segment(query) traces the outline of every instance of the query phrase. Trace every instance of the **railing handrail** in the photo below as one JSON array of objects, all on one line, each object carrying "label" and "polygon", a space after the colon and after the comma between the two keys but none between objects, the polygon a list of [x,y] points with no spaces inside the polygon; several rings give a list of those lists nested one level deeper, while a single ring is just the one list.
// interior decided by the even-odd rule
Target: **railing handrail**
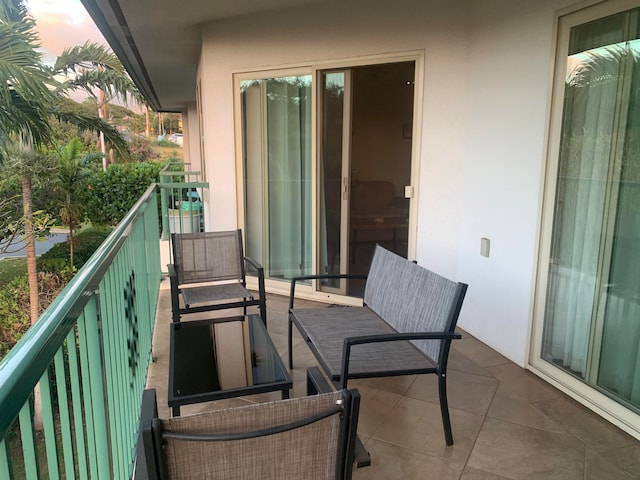
[{"label": "railing handrail", "polygon": [[[156,189],[156,184],[151,184],[129,212],[67,285],[0,363],[0,434],[0,440],[4,438],[13,421],[18,414],[25,400],[31,393],[66,336],[74,326],[76,318],[99,284],[99,280],[113,258],[130,233],[132,225],[142,213],[144,204],[150,201]],[[79,303],[78,298],[84,299]]]}]

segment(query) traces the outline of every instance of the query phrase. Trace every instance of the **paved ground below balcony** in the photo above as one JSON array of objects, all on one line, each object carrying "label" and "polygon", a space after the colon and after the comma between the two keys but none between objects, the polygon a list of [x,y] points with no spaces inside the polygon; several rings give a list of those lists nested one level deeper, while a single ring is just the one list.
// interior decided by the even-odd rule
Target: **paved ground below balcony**
[{"label": "paved ground below balcony", "polygon": [[[640,479],[640,443],[532,374],[516,365],[468,334],[463,333],[463,339],[454,342],[449,364],[448,393],[455,444],[448,448],[445,444],[439,408],[435,375],[412,376],[354,381],[349,385],[358,388],[362,396],[359,433],[372,457],[372,466],[354,471],[354,479],[424,479],[451,480],[558,479],[593,480]],[[169,417],[170,411],[166,404],[168,376],[168,339],[171,310],[167,280],[162,282],[154,340],[155,363],[150,366],[148,386],[157,389],[160,417]],[[267,298],[268,330],[283,359],[286,359],[287,298],[271,295]],[[305,395],[305,374],[307,367],[315,365],[315,359],[300,336],[295,336],[292,397]],[[182,415],[211,409],[262,401],[280,399],[279,392],[182,407]],[[306,302],[323,309],[327,305]]]}]

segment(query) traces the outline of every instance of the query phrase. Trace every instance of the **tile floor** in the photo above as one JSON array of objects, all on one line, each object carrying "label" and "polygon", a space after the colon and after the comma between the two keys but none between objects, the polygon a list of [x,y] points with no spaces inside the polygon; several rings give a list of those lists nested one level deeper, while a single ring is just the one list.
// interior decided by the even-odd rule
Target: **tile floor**
[{"label": "tile floor", "polygon": [[[450,355],[448,393],[455,445],[447,447],[444,440],[438,402],[436,378],[432,375],[398,377],[352,381],[349,386],[358,388],[363,398],[358,432],[372,457],[372,466],[353,471],[355,479],[440,479],[444,480],[565,479],[595,480],[640,479],[640,443],[522,368],[462,331],[463,339],[455,341]],[[157,389],[161,417],[169,416],[169,409],[163,399],[167,398],[168,335],[171,316],[168,282],[164,281],[161,289],[154,341],[155,363],[150,366],[148,386]],[[287,298],[270,295],[267,302],[268,330],[282,356],[286,358]],[[315,359],[298,335],[295,340],[292,396],[305,395],[305,369],[315,364]],[[280,398],[279,392],[182,407],[182,415],[209,409]]]}]

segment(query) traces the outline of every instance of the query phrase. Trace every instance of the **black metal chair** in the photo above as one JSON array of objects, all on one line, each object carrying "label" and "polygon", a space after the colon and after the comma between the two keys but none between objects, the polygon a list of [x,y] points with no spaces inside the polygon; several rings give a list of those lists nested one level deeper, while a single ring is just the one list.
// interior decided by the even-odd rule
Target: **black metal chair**
[{"label": "black metal chair", "polygon": [[357,390],[342,390],[335,392],[206,412],[188,416],[158,419],[154,390],[145,390],[140,427],[141,443],[138,450],[136,478],[163,479],[252,479],[271,480],[287,478],[308,480],[333,478],[338,479],[351,479],[353,466],[353,452],[359,409],[359,395]]},{"label": "black metal chair", "polygon": [[[174,263],[167,266],[170,278],[173,322],[181,322],[181,315],[209,311],[242,307],[245,313],[248,306],[257,306],[265,326],[267,318],[263,267],[256,261],[244,256],[243,251],[241,230],[177,234],[171,234]],[[246,269],[255,272],[258,279],[258,298],[246,289]],[[183,306],[181,306],[180,297],[182,297]]]}]

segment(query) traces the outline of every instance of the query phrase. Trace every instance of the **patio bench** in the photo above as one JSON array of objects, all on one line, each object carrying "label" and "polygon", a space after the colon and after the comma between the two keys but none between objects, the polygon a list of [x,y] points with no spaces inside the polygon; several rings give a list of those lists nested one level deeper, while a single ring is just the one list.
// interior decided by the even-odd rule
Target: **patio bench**
[{"label": "patio bench", "polygon": [[296,284],[304,280],[328,278],[363,278],[359,275],[339,274],[305,276],[292,279],[289,307],[288,342],[289,368],[293,369],[292,326],[296,326],[327,376],[338,389],[346,388],[349,379],[416,374],[436,374],[438,378],[439,398],[446,443],[453,444],[446,390],[446,370],[451,341],[461,338],[455,329],[467,288],[466,284],[452,281],[401,257],[377,245],[366,281],[363,307],[296,308],[294,304]]}]

